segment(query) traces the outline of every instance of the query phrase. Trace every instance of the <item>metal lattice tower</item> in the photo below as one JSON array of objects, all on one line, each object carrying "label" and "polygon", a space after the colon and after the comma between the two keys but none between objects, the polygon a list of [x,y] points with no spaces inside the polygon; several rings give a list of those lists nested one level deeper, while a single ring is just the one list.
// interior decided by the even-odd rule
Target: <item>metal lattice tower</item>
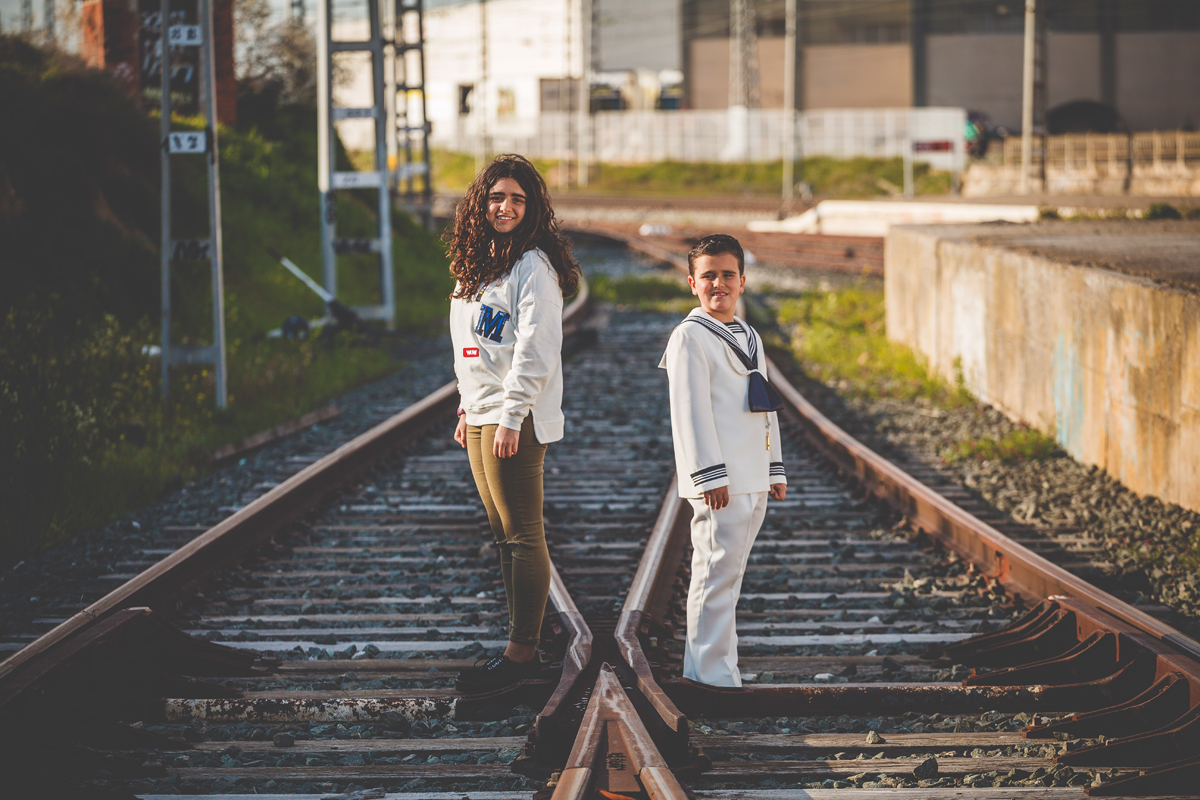
[{"label": "metal lattice tower", "polygon": [[28,34],[33,32],[33,0],[21,0],[20,17],[20,28],[22,32]]},{"label": "metal lattice tower", "polygon": [[[317,46],[318,50],[318,176],[322,225],[323,282],[328,293],[337,298],[337,263],[339,255],[376,253],[379,259],[380,281],[380,305],[354,308],[361,318],[382,320],[389,329],[395,325],[395,298],[388,161],[389,141],[385,62],[390,43],[385,37],[379,0],[367,0],[368,34],[367,39],[352,41],[335,40],[333,33],[333,0],[318,0]],[[333,105],[334,53],[367,53],[370,57],[372,104],[360,107],[341,107]],[[336,121],[371,118],[374,124],[373,169],[365,171],[337,171],[335,159]],[[377,192],[377,235],[370,238],[337,238],[337,191],[363,189]]]},{"label": "metal lattice tower", "polygon": [[305,19],[306,15],[305,0],[291,0],[291,13],[292,19],[302,23]]},{"label": "metal lattice tower", "polygon": [[389,143],[389,166],[394,170],[395,188],[402,207],[428,225],[432,225],[432,206],[433,196],[428,138],[431,129],[426,114],[425,65],[423,33],[423,0],[395,0],[391,57],[392,67],[389,73],[389,129],[395,137]]},{"label": "metal lattice tower", "polygon": [[[198,24],[174,24],[183,14],[172,15],[171,0],[162,0],[160,38],[162,43],[160,64],[162,153],[161,189],[161,389],[164,400],[169,396],[170,366],[176,364],[211,364],[215,372],[216,406],[224,409],[227,404],[222,239],[217,127],[217,98],[213,14],[213,0],[197,0]],[[207,346],[171,345],[171,262],[177,260],[206,260],[210,262],[213,299],[213,343]],[[209,207],[209,237],[204,239],[172,239],[171,198],[171,157],[199,155],[206,158]],[[173,51],[199,46],[201,54],[200,84],[202,96],[201,107],[206,119],[205,131],[171,131],[171,63]]]}]

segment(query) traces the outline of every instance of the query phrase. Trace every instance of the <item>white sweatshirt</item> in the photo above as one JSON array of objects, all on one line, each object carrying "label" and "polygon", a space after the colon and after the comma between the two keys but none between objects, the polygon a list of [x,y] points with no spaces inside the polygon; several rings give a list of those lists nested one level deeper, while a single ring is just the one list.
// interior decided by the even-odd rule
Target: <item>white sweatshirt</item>
[{"label": "white sweatshirt", "polygon": [[[748,371],[725,342],[701,324],[684,322],[674,329],[659,367],[667,370],[670,387],[670,409],[680,497],[699,498],[706,491],[728,485],[730,494],[767,492],[771,484],[786,484],[777,412],[758,413],[749,411]],[[740,318],[734,318],[742,331],[734,334],[744,352],[750,353],[748,336],[754,336],[760,373],[767,374],[762,358],[763,344],[757,333]],[[728,327],[697,307],[688,316],[704,316],[723,327]]]},{"label": "white sweatshirt", "polygon": [[537,442],[544,444],[560,440],[563,436],[561,347],[563,301],[557,274],[542,250],[536,249],[524,253],[508,274],[490,283],[469,299],[452,299],[449,320],[455,355],[454,360],[459,392],[467,423],[474,426],[496,424],[519,431],[526,416],[532,412]]}]

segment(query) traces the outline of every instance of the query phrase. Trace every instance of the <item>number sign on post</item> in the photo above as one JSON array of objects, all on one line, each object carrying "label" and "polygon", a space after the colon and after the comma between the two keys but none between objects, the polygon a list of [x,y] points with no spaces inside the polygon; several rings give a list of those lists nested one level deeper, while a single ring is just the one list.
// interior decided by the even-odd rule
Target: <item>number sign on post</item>
[{"label": "number sign on post", "polygon": [[172,25],[169,30],[169,36],[168,41],[170,46],[198,46],[203,43],[202,26],[198,25]]},{"label": "number sign on post", "polygon": [[169,154],[182,154],[203,153],[207,152],[207,136],[205,132],[172,132],[168,138]]}]

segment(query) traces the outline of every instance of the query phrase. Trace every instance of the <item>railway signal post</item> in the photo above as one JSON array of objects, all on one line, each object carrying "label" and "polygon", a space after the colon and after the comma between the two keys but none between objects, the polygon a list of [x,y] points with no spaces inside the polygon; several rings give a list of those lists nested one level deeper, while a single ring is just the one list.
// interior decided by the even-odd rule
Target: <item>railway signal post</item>
[{"label": "railway signal post", "polygon": [[[160,30],[162,165],[161,174],[161,390],[164,402],[169,395],[170,367],[175,364],[210,364],[214,367],[216,406],[225,409],[228,397],[225,348],[222,237],[217,132],[217,108],[212,0],[197,0],[198,24],[173,24],[171,0],[162,0]],[[209,346],[171,345],[171,264],[172,260],[206,260],[210,262],[213,299],[213,342]],[[202,239],[173,239],[171,228],[171,156],[207,155],[207,175],[209,206],[209,237]],[[171,50],[199,46],[201,54],[200,87],[206,124],[204,131],[172,131],[171,126]]]}]

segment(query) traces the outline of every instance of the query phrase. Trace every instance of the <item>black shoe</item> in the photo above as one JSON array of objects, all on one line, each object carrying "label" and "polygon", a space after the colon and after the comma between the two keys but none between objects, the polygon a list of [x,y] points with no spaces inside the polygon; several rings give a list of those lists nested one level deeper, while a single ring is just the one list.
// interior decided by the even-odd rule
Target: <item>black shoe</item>
[{"label": "black shoe", "polygon": [[537,656],[527,663],[518,663],[502,654],[491,658],[482,663],[460,673],[456,681],[455,690],[465,694],[479,694],[491,692],[513,685],[523,680],[537,677],[541,671],[541,665]]}]

